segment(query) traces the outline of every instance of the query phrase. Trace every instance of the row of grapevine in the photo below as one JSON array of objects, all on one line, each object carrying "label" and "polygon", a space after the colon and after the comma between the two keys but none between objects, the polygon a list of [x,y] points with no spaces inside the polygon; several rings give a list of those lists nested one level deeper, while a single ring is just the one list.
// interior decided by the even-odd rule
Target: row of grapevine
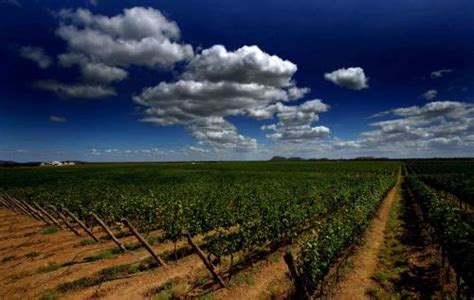
[{"label": "row of grapevine", "polygon": [[[257,169],[249,168],[250,163],[244,167],[224,170],[209,164],[200,168],[162,168],[147,166],[142,168],[84,167],[62,171],[57,169],[16,170],[13,177],[3,176],[0,169],[0,190],[17,198],[47,206],[51,204],[69,209],[83,221],[96,214],[112,228],[123,218],[130,220],[140,231],[160,230],[162,234],[161,240],[177,240],[183,238],[183,232],[189,233],[189,237],[204,235],[203,249],[217,257],[239,254],[252,255],[253,251],[262,247],[273,249],[291,243],[303,232],[318,232],[329,237],[333,227],[342,227],[346,231],[336,233],[331,241],[322,240],[321,249],[324,243],[331,242],[328,247],[335,250],[332,260],[351,238],[351,242],[361,234],[376,208],[376,204],[393,183],[399,164],[395,163],[356,163],[326,164],[300,163],[302,171],[288,172],[278,164]],[[306,262],[311,256],[307,251],[302,254]],[[344,244],[337,244],[343,234]],[[43,176],[43,181],[37,180],[37,176]],[[301,265],[302,269],[307,268],[306,263]],[[309,240],[307,249],[312,246]]]},{"label": "row of grapevine", "polygon": [[437,175],[423,175],[419,176],[420,179],[429,185],[439,190],[446,191],[454,195],[463,201],[471,205],[474,205],[474,175],[469,176],[464,174],[441,174]]},{"label": "row of grapevine", "polygon": [[[423,213],[424,219],[434,230],[437,239],[458,277],[458,284],[464,285],[468,295],[474,295],[474,224],[463,218],[461,210],[442,198],[419,179],[415,176],[409,176],[407,180],[409,187],[420,206]],[[460,278],[464,282],[459,282]]]},{"label": "row of grapevine", "polygon": [[361,237],[370,223],[387,192],[395,183],[395,177],[379,178],[379,181],[372,177],[372,184],[370,188],[358,190],[354,197],[325,222],[322,222],[312,238],[307,239],[304,243],[296,263],[296,267],[299,278],[297,279],[303,287],[307,295],[314,295],[320,287],[329,271],[334,264],[344,251],[355,244],[359,243]]},{"label": "row of grapevine", "polygon": [[415,174],[424,182],[433,188],[451,193],[466,203],[474,206],[474,164],[472,161],[456,162],[446,162],[434,164],[429,164],[425,162],[413,162],[406,165],[411,174]]}]

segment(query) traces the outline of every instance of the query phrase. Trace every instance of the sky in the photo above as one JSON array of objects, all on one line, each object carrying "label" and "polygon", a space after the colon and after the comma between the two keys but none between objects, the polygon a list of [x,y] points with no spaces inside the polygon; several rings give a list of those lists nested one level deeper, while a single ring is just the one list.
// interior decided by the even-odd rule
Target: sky
[{"label": "sky", "polygon": [[370,156],[400,158],[423,157],[474,157],[474,2],[470,0],[402,0],[398,1],[358,0],[229,1],[225,0],[180,1],[98,0],[0,0],[0,160],[31,161],[64,160],[109,161],[265,160],[277,155],[311,158],[348,158]]}]

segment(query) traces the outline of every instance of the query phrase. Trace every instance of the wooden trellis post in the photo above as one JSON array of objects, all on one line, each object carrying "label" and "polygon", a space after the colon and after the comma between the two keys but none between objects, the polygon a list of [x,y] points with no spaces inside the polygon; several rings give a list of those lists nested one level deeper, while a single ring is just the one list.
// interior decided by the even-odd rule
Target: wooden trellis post
[{"label": "wooden trellis post", "polygon": [[79,236],[81,235],[80,232],[75,229],[72,224],[70,224],[66,217],[62,212],[52,205],[47,206],[49,207],[56,213],[66,226],[68,229],[72,231],[75,235]]},{"label": "wooden trellis post", "polygon": [[300,273],[297,267],[295,259],[293,254],[290,249],[286,249],[286,252],[284,256],[284,260],[286,263],[290,272],[291,278],[292,278],[295,285],[296,291],[297,292],[299,297],[305,299],[311,299],[307,290],[303,282],[302,281]]},{"label": "wooden trellis post", "polygon": [[7,208],[6,203],[5,204],[4,200],[2,196],[0,196],[0,203],[3,207]]},{"label": "wooden trellis post", "polygon": [[32,217],[37,220],[39,220],[35,213],[32,211],[30,209],[26,204],[25,201],[19,199],[15,199],[18,203],[23,209],[27,214],[28,216]]},{"label": "wooden trellis post", "polygon": [[95,242],[99,242],[99,240],[87,227],[82,221],[67,209],[63,207],[61,207],[62,212],[63,211],[75,221],[90,237],[92,237]]},{"label": "wooden trellis post", "polygon": [[24,200],[25,205],[41,220],[47,225],[51,225],[51,224],[41,212],[33,207],[28,203],[25,201]]},{"label": "wooden trellis post", "polygon": [[39,221],[41,221],[41,219],[38,215],[36,211],[24,200],[19,200],[22,204],[29,212],[32,217]]},{"label": "wooden trellis post", "polygon": [[128,227],[130,231],[138,240],[145,248],[155,260],[157,263],[163,266],[166,266],[166,264],[154,251],[147,241],[145,240],[128,220],[122,217],[121,222]]},{"label": "wooden trellis post", "polygon": [[6,199],[10,205],[13,211],[18,212],[16,213],[21,213],[21,212],[17,204],[16,204],[7,194],[5,199]]},{"label": "wooden trellis post", "polygon": [[105,223],[94,213],[90,213],[90,214],[99,224],[107,233],[110,237],[121,250],[125,252],[127,251],[124,245],[117,239],[113,233]]},{"label": "wooden trellis post", "polygon": [[8,209],[13,210],[11,206],[8,202],[8,200],[4,198],[4,197],[3,195],[0,199],[1,199],[3,206],[4,206]]},{"label": "wooden trellis post", "polygon": [[62,227],[58,221],[53,217],[43,208],[37,203],[35,202],[33,202],[33,205],[44,215],[50,220],[59,228],[61,229]]},{"label": "wooden trellis post", "polygon": [[28,211],[24,208],[18,200],[10,196],[8,196],[12,202],[20,211],[20,213],[22,212],[23,214],[30,215]]},{"label": "wooden trellis post", "polygon": [[190,245],[196,252],[206,267],[210,272],[215,280],[216,281],[224,288],[226,287],[225,283],[221,277],[219,276],[215,270],[214,266],[210,263],[205,254],[200,248],[192,239],[191,234],[187,231],[183,231],[183,236],[184,234],[187,238],[188,242]]},{"label": "wooden trellis post", "polygon": [[15,209],[10,201],[6,195],[4,195],[3,198],[4,202],[10,210],[16,211],[15,210]]}]

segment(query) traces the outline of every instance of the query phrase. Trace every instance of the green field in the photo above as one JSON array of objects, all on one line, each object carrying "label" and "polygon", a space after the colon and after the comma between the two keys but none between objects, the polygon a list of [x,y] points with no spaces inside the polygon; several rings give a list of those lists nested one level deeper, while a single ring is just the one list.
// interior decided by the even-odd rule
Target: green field
[{"label": "green field", "polygon": [[387,192],[393,187],[402,172],[407,178],[407,187],[418,200],[421,209],[425,215],[424,221],[429,223],[452,264],[465,280],[472,278],[473,227],[471,218],[436,192],[441,189],[447,190],[468,202],[472,201],[472,161],[441,162],[353,161],[282,161],[278,162],[250,162],[115,164],[89,164],[64,167],[0,168],[0,194],[45,207],[67,208],[87,224],[92,224],[91,213],[95,213],[114,231],[119,231],[121,218],[126,218],[142,233],[159,232],[159,242],[183,240],[183,232],[189,232],[192,237],[203,237],[201,245],[208,255],[216,258],[217,265],[227,257],[254,257],[263,250],[272,252],[281,247],[290,246],[297,251],[296,268],[307,293],[314,294],[337,260],[345,250],[359,243]]}]

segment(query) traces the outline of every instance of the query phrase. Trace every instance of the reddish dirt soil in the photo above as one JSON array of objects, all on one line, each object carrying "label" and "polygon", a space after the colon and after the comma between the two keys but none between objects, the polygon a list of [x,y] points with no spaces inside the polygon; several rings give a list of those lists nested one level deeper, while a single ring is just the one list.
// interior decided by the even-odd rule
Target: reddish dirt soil
[{"label": "reddish dirt soil", "polygon": [[[102,269],[113,266],[128,263],[138,262],[149,257],[148,253],[142,248],[119,255],[111,259],[103,259],[92,262],[83,262],[83,258],[99,253],[105,250],[115,248],[115,244],[111,241],[102,241],[98,244],[80,245],[81,241],[88,239],[86,235],[78,237],[69,231],[61,230],[52,234],[43,234],[44,224],[27,216],[21,215],[0,207],[0,299],[29,299],[37,297],[63,283],[94,275]],[[67,262],[73,264],[48,272],[41,272],[37,269],[53,264],[61,264]],[[164,251],[171,251],[174,247],[174,243],[164,243],[153,247],[158,254]],[[120,240],[125,243],[136,243],[135,238],[131,236]]]},{"label": "reddish dirt soil", "polygon": [[385,228],[392,205],[396,199],[400,186],[400,177],[395,187],[390,190],[383,202],[378,212],[369,229],[365,235],[364,239],[366,243],[360,247],[355,255],[350,259],[353,263],[353,268],[335,288],[335,294],[331,299],[367,299],[366,292],[367,288],[372,284],[371,278],[377,267],[379,251],[384,241],[385,235]]},{"label": "reddish dirt soil", "polygon": [[292,283],[288,273],[288,268],[283,258],[284,252],[282,251],[277,251],[268,259],[256,263],[253,268],[241,272],[240,276],[243,277],[242,282],[233,283],[229,288],[216,290],[212,295],[212,299],[273,299],[286,296],[287,292],[292,289]]}]

